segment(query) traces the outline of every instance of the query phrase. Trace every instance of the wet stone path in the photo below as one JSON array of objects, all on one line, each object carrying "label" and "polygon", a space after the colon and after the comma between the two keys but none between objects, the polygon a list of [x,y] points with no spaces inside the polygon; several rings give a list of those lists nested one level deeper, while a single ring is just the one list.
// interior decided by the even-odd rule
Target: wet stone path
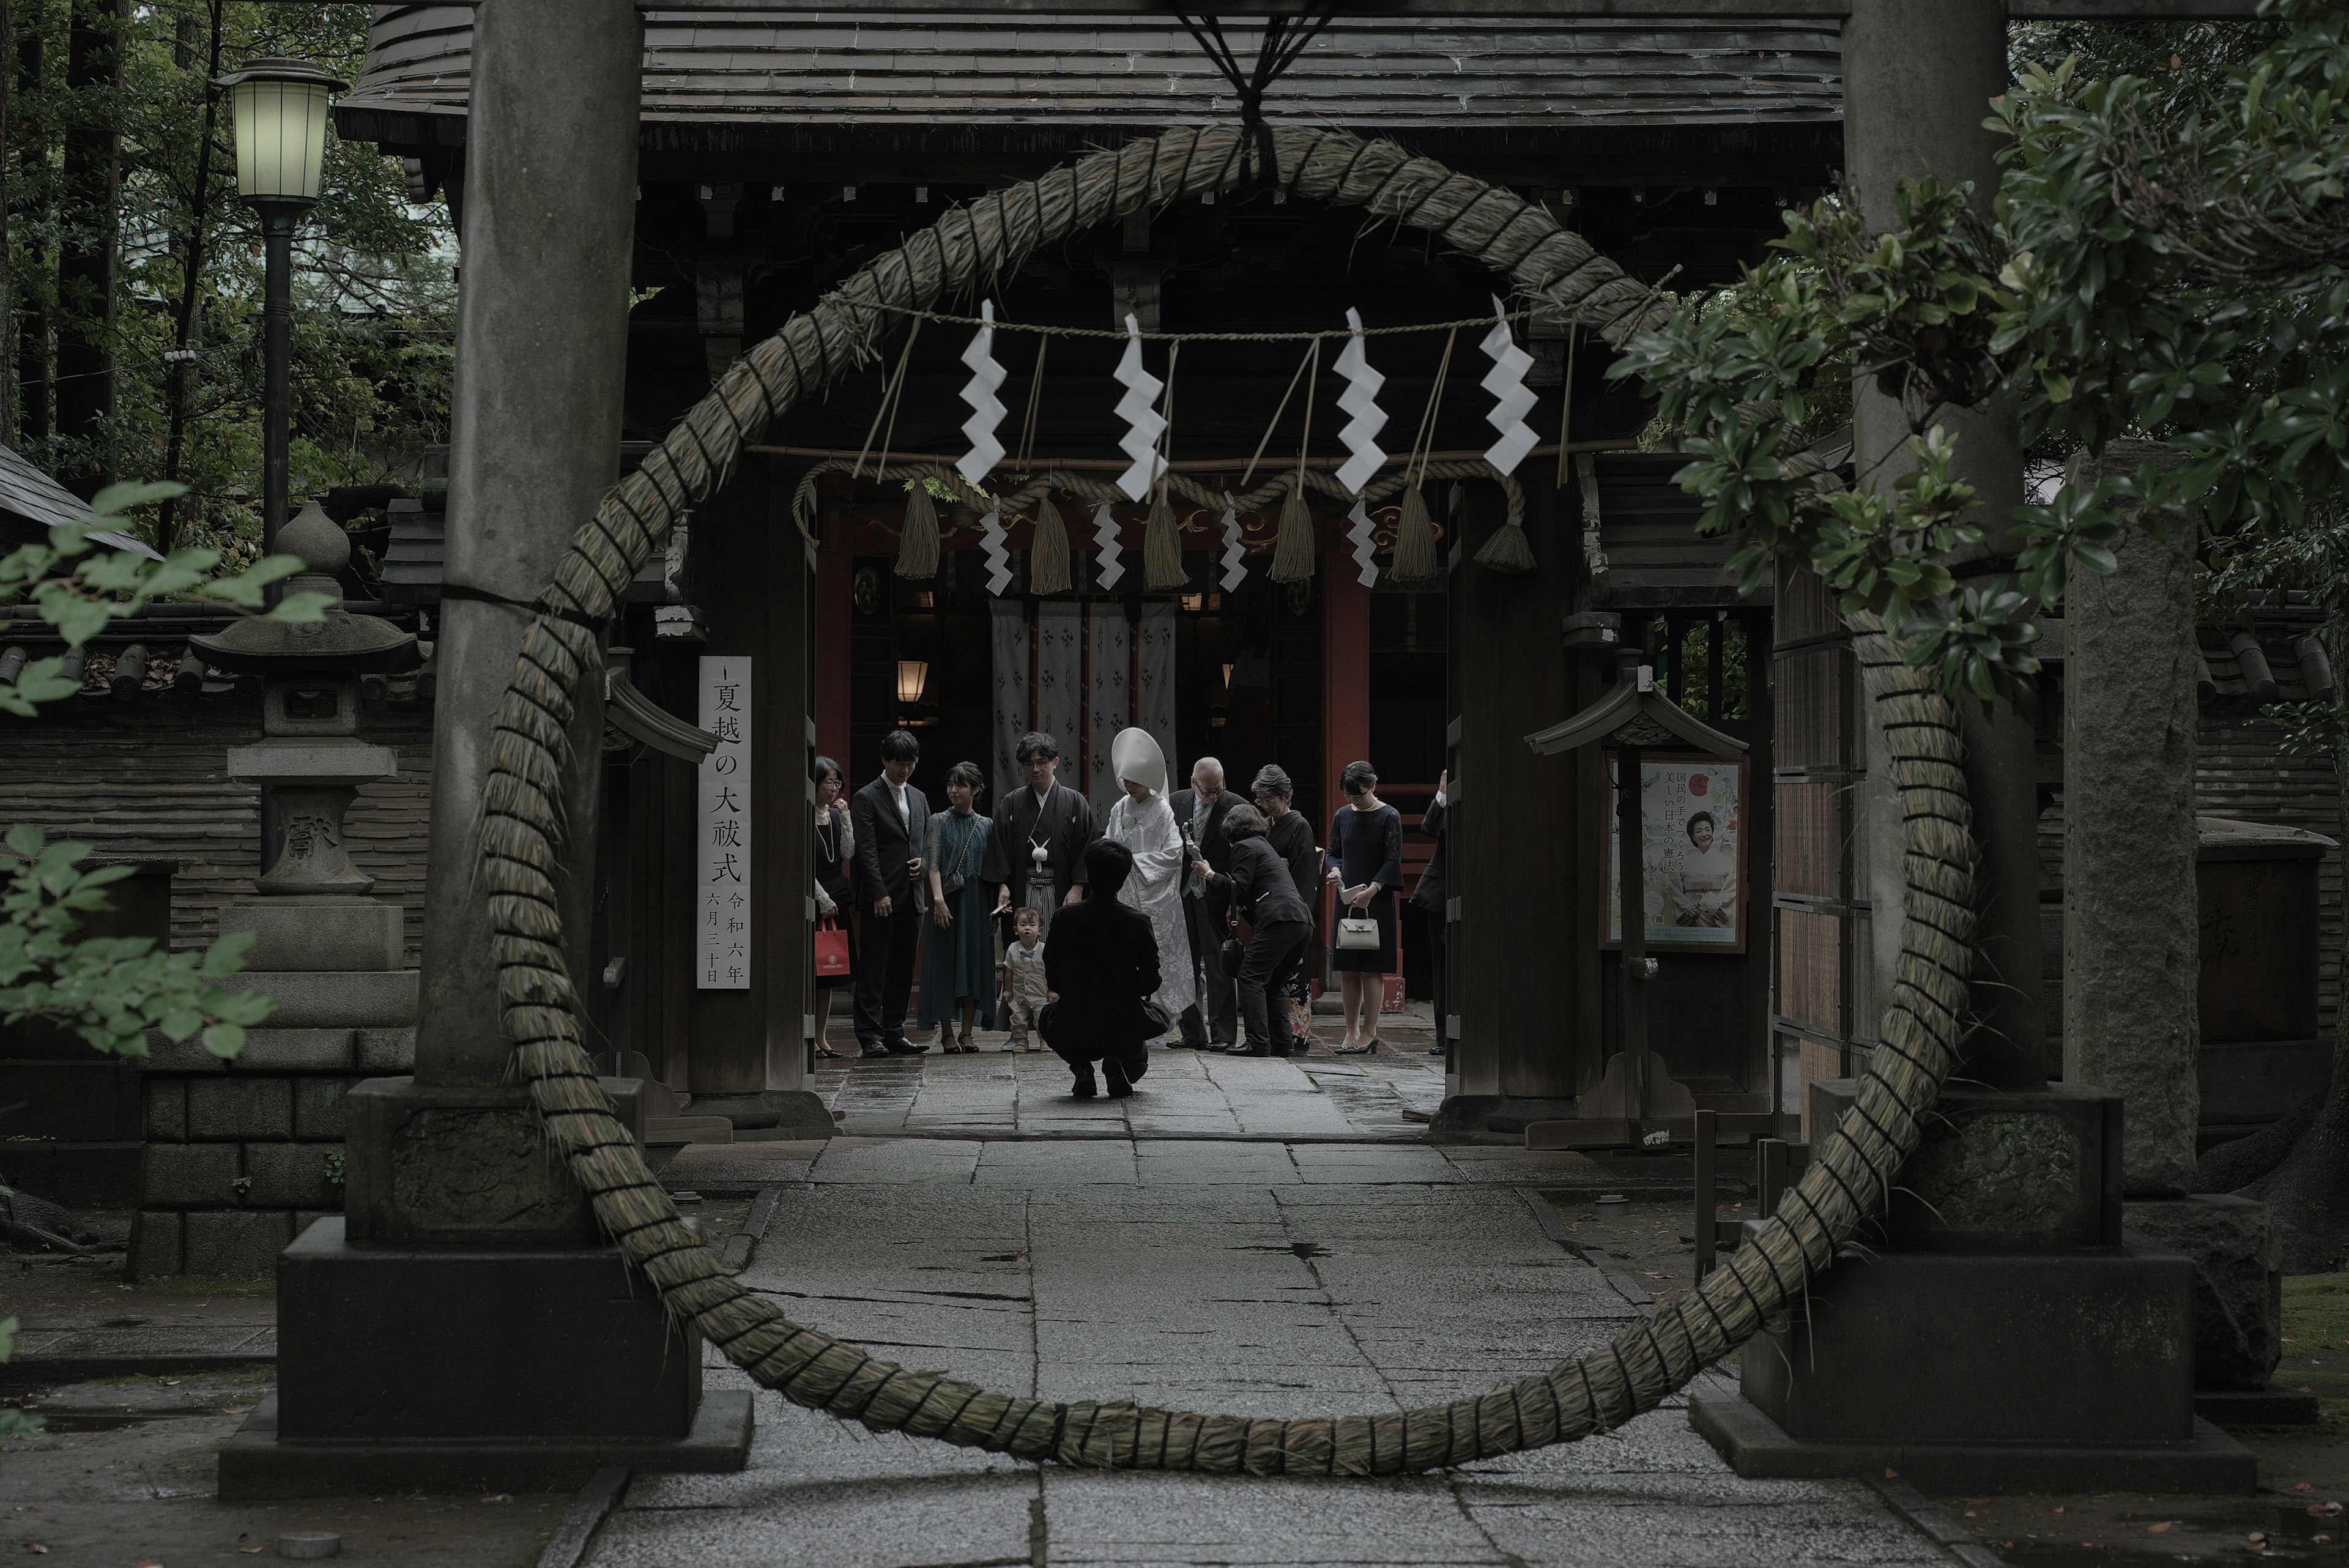
[{"label": "wet stone path", "polygon": [[[1385,1410],[1450,1399],[1600,1345],[1642,1310],[1603,1273],[1549,1239],[1526,1192],[1588,1173],[1576,1156],[1413,1143],[1388,1116],[1441,1085],[1372,1067],[1333,1094],[1320,1065],[1164,1054],[1128,1106],[1052,1099],[1066,1075],[1043,1057],[960,1056],[926,1064],[887,1092],[851,1068],[833,1091],[856,1128],[895,1116],[892,1134],[688,1148],[666,1177],[712,1204],[772,1192],[742,1276],[796,1317],[908,1363],[1050,1398],[1117,1397],[1256,1416]],[[1371,1481],[1092,1473],[1029,1464],[846,1426],[761,1393],[751,1466],[738,1476],[637,1478],[594,1539],[590,1568],[721,1562],[830,1568],[949,1568],[953,1565],[1429,1564],[1932,1564],[1948,1560],[1863,1486],[1738,1480],[1687,1427],[1682,1401],[1585,1442],[1426,1476]],[[710,1386],[747,1384],[712,1355]]]}]

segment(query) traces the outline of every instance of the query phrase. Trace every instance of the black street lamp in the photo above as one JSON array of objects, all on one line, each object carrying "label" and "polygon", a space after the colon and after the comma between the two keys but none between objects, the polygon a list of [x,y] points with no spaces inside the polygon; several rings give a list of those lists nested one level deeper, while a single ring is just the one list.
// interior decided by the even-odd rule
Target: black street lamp
[{"label": "black street lamp", "polygon": [[308,62],[281,57],[258,57],[213,84],[231,94],[236,146],[239,193],[261,216],[265,245],[264,356],[264,554],[274,553],[289,505],[291,244],[298,219],[319,198],[329,96],[348,87]]}]

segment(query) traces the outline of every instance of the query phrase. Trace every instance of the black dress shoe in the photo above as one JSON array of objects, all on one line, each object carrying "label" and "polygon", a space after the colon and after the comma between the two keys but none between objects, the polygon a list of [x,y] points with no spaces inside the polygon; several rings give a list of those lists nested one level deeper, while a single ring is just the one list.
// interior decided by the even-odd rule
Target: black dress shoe
[{"label": "black dress shoe", "polygon": [[892,1054],[885,1048],[874,1044],[867,1044],[859,1051],[858,1058],[866,1060],[878,1059],[887,1059]]},{"label": "black dress shoe", "polygon": [[812,1053],[816,1059],[823,1060],[841,1059],[843,1054],[825,1046],[820,1046]]},{"label": "black dress shoe", "polygon": [[1133,1085],[1123,1064],[1112,1059],[1104,1059],[1102,1065],[1102,1075],[1106,1080],[1108,1097],[1119,1099],[1129,1097],[1133,1093]]},{"label": "black dress shoe", "polygon": [[926,1044],[918,1044],[901,1038],[888,1043],[885,1047],[885,1054],[893,1055],[912,1056],[926,1054],[930,1048]]},{"label": "black dress shoe", "polygon": [[1071,1092],[1073,1098],[1086,1100],[1097,1097],[1098,1086],[1092,1072],[1088,1069],[1083,1075],[1074,1080]]},{"label": "black dress shoe", "polygon": [[1262,1046],[1236,1045],[1229,1048],[1229,1054],[1253,1057],[1270,1057],[1276,1054],[1268,1044]]}]

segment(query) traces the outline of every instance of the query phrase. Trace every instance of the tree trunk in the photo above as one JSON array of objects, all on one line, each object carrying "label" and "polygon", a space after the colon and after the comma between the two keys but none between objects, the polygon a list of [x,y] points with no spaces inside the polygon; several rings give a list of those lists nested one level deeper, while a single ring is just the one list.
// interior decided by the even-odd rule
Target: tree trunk
[{"label": "tree trunk", "polygon": [[90,497],[110,482],[112,426],[116,407],[112,342],[116,299],[119,181],[119,95],[127,0],[72,0],[66,87],[71,96],[63,162],[63,241],[59,248],[57,348],[56,396],[60,477],[76,493]]},{"label": "tree trunk", "polygon": [[[47,259],[36,253],[28,255],[29,265],[15,275],[17,312],[15,322],[16,423],[12,427],[17,444],[33,448],[36,461],[47,465],[47,445],[53,431],[48,301],[51,290]],[[14,59],[17,121],[5,127],[6,145],[16,151],[21,172],[15,197],[15,212],[48,207],[47,149],[45,137],[36,136],[35,106],[45,84],[47,18],[42,7],[20,6]]]},{"label": "tree trunk", "polygon": [[[212,157],[217,126],[219,96],[207,92],[181,265],[181,289],[176,315],[175,347],[184,354],[192,347],[201,296],[201,277],[206,261]],[[191,363],[183,357],[171,364],[167,386],[170,422],[162,479],[178,482],[184,458]],[[221,75],[222,22],[225,0],[211,0],[204,78],[208,83]],[[181,501],[174,497],[160,504],[157,522],[157,548],[168,556],[175,545],[181,524]],[[183,69],[195,63],[188,20],[183,19],[179,48]]]}]

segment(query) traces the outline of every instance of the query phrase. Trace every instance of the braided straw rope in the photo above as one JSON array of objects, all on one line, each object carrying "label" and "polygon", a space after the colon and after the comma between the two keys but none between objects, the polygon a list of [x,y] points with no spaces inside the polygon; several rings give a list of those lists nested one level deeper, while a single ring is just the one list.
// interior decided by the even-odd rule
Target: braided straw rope
[{"label": "braided straw rope", "polygon": [[[1126,504],[1128,500],[1111,478],[1060,470],[1037,472],[1019,487],[994,494],[971,485],[949,464],[909,461],[875,471],[875,483],[939,482],[966,504],[983,513],[999,503],[1008,514],[1032,508],[1056,489],[1087,504]],[[1301,476],[1305,488],[1319,491],[1345,504],[1354,498],[1336,479],[1317,470],[1286,472],[1251,491],[1227,499],[1242,516],[1270,510]],[[1521,527],[1526,499],[1520,483],[1479,459],[1428,462],[1416,471],[1418,479],[1489,479],[1500,484],[1506,496],[1506,524]],[[812,545],[821,545],[813,529],[818,500],[818,482],[824,473],[854,471],[856,465],[842,458],[817,462],[805,471],[791,502],[793,520]],[[1217,510],[1226,504],[1228,493],[1202,484],[1185,473],[1171,472],[1162,482],[1170,492],[1203,509]],[[1365,504],[1376,504],[1406,489],[1406,471],[1401,469],[1370,483],[1360,494]]]},{"label": "braided straw rope", "polygon": [[[1116,1401],[1057,1403],[993,1392],[936,1373],[911,1372],[789,1317],[737,1280],[682,1222],[609,1105],[585,1052],[557,916],[564,772],[577,765],[564,743],[582,674],[599,658],[594,622],[610,613],[630,578],[685,507],[719,486],[748,436],[873,347],[845,313],[817,309],[750,351],[583,527],[532,622],[495,722],[480,872],[491,902],[504,1025],[554,1149],[588,1193],[600,1223],[657,1289],[663,1303],[769,1388],[843,1418],[1034,1460],[1216,1472],[1374,1475],[1422,1470],[1578,1438],[1621,1425],[1726,1354],[1801,1294],[1889,1189],[1958,1054],[1971,961],[1973,846],[1953,707],[1874,625],[1857,628],[1866,690],[1881,717],[1903,805],[1907,890],[1902,953],[1878,1047],[1845,1122],[1821,1137],[1807,1172],[1767,1222],[1693,1293],[1594,1353],[1477,1397],[1403,1412],[1289,1419],[1183,1413]],[[1358,205],[1433,232],[1619,343],[1639,322],[1648,295],[1535,206],[1391,145],[1330,130],[1277,130],[1279,184],[1306,198]],[[1133,210],[1236,182],[1244,159],[1240,131],[1212,127],[1147,137],[989,196],[878,260],[845,286],[920,304],[1017,263],[1032,247]]]}]

